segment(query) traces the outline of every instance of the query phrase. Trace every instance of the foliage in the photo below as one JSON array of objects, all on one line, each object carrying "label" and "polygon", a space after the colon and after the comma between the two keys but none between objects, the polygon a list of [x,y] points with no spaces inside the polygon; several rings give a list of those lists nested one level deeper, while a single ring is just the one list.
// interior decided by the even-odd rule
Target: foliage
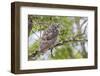
[{"label": "foliage", "polygon": [[39,49],[39,41],[35,41],[31,46],[29,46],[28,50],[29,48],[29,56],[33,54],[31,53],[35,53],[37,49],[38,47]]}]

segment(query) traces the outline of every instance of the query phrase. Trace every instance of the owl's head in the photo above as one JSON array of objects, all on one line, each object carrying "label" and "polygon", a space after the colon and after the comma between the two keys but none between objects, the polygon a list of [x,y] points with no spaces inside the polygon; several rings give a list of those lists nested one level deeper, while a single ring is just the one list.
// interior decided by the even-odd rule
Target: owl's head
[{"label": "owl's head", "polygon": [[54,30],[59,30],[60,26],[60,24],[58,23],[54,23],[49,27],[52,28]]}]

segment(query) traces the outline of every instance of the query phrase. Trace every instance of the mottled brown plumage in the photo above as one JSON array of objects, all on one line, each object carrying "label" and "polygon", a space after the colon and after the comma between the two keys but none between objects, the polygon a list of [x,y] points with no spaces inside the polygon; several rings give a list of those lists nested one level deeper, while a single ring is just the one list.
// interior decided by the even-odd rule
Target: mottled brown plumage
[{"label": "mottled brown plumage", "polygon": [[56,42],[59,31],[58,30],[59,25],[57,24],[53,24],[47,28],[44,32],[41,39],[40,44],[39,51],[43,53],[45,53],[48,49],[52,48],[55,43]]}]

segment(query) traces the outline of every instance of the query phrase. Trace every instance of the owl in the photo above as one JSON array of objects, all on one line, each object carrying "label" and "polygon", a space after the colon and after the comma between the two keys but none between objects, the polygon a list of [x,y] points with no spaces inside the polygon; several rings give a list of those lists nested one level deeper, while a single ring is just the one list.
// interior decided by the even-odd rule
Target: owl
[{"label": "owl", "polygon": [[55,44],[57,40],[57,37],[59,33],[59,24],[53,24],[50,26],[44,31],[40,41],[40,45],[39,50],[41,53],[44,53],[51,48],[53,48],[53,47]]}]

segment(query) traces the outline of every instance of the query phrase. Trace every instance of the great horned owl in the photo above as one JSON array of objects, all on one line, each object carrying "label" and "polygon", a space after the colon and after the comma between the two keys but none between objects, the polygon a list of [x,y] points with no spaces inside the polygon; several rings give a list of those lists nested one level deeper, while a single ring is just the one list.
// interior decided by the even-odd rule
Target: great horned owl
[{"label": "great horned owl", "polygon": [[57,40],[58,32],[59,34],[58,27],[59,29],[59,24],[53,24],[47,28],[44,32],[41,39],[40,44],[39,50],[41,53],[45,53],[48,49],[52,48]]}]

